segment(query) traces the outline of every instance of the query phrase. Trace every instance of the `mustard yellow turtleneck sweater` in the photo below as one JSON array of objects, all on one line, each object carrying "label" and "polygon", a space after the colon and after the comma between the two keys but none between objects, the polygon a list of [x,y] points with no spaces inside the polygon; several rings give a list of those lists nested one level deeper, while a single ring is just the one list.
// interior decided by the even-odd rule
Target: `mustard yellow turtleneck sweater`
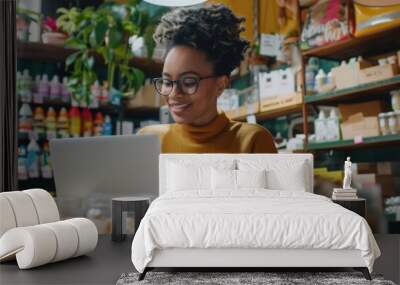
[{"label": "mustard yellow turtleneck sweater", "polygon": [[277,151],[273,141],[273,138],[269,131],[259,125],[236,122],[228,119],[224,113],[221,113],[207,125],[201,126],[195,126],[175,123],[171,124],[155,125],[142,128],[139,132],[141,134],[156,134],[160,137],[161,143],[161,152],[164,153],[276,153]]}]

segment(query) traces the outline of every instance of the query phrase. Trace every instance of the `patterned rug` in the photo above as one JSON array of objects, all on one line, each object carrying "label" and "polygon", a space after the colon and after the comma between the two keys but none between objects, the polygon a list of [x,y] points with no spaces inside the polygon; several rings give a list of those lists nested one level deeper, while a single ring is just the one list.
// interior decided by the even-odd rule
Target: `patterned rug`
[{"label": "patterned rug", "polygon": [[134,273],[122,274],[116,284],[119,285],[142,285],[153,284],[162,285],[166,284],[175,285],[198,284],[229,285],[265,284],[268,285],[296,285],[300,284],[347,285],[370,284],[383,285],[396,285],[392,281],[384,280],[382,276],[378,275],[372,275],[373,281],[366,280],[360,272],[148,272],[144,280],[138,281],[139,273]]}]

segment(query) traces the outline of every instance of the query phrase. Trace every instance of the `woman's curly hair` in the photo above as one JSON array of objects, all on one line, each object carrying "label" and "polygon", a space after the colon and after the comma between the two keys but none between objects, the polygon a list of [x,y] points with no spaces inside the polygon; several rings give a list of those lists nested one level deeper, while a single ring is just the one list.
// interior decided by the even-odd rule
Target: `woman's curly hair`
[{"label": "woman's curly hair", "polygon": [[158,26],[153,37],[156,42],[166,47],[168,52],[173,46],[182,45],[192,47],[205,53],[208,59],[214,66],[214,71],[215,75],[229,75],[240,63],[249,45],[248,41],[240,37],[240,34],[244,29],[241,24],[246,20],[242,17],[235,16],[231,10],[223,5],[211,5],[206,7],[196,8],[184,8],[176,9],[166,14],[161,18],[161,22]]}]

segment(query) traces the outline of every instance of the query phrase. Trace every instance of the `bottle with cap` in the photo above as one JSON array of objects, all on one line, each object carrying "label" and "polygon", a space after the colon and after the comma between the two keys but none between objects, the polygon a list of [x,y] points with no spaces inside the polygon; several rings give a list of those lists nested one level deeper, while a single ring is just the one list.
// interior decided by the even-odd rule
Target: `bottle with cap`
[{"label": "bottle with cap", "polygon": [[326,120],[325,112],[322,110],[320,110],[318,117],[315,121],[314,123],[316,140],[318,142],[326,141],[327,138],[326,131],[327,133]]},{"label": "bottle with cap", "polygon": [[315,88],[317,92],[321,92],[323,87],[326,83],[327,79],[327,77],[325,73],[321,68],[318,72],[318,73],[315,78]]},{"label": "bottle with cap", "polygon": [[59,100],[60,99],[61,91],[61,85],[59,81],[59,79],[57,75],[54,75],[52,80],[49,85],[50,86],[49,88],[50,100],[55,101]]},{"label": "bottle with cap", "polygon": [[335,141],[340,140],[340,128],[339,119],[335,110],[336,109],[331,109],[329,118],[326,121],[327,130],[326,135],[327,137],[325,138],[329,141]]},{"label": "bottle with cap", "polygon": [[379,126],[381,135],[388,135],[390,132],[389,128],[388,119],[387,113],[379,113],[378,117],[379,121]]},{"label": "bottle with cap", "polygon": [[101,112],[97,112],[95,115],[94,126],[94,136],[101,136],[103,132],[103,127],[104,121],[103,114]]},{"label": "bottle with cap", "polygon": [[18,180],[24,180],[28,179],[27,164],[27,149],[26,145],[19,145],[18,150]]},{"label": "bottle with cap", "polygon": [[101,97],[101,91],[102,93],[101,87],[99,83],[100,82],[96,80],[94,84],[91,87],[90,105],[90,108],[98,108],[99,106],[99,100]]},{"label": "bottle with cap", "polygon": [[47,74],[43,74],[42,76],[42,80],[40,81],[38,89],[38,93],[40,94],[43,99],[44,100],[48,99],[49,95],[49,90],[50,86],[49,85],[48,78]]},{"label": "bottle with cap", "polygon": [[317,75],[318,71],[318,59],[313,57],[312,59],[311,57],[306,67],[305,73],[306,81],[306,89],[308,93],[312,93],[315,92],[315,76]]},{"label": "bottle with cap", "polygon": [[37,135],[35,136],[39,138],[45,135],[45,113],[44,109],[40,106],[39,106],[34,109],[33,122],[33,132]]},{"label": "bottle with cap", "polygon": [[33,103],[38,104],[43,104],[43,98],[42,94],[39,93],[39,88],[41,80],[40,79],[40,75],[36,75],[35,79],[33,83],[32,92],[32,99]]},{"label": "bottle with cap", "polygon": [[387,115],[388,119],[388,123],[390,134],[394,135],[397,134],[397,119],[395,113],[396,112],[388,112]]},{"label": "bottle with cap", "polygon": [[48,179],[53,177],[52,172],[50,158],[49,146],[47,140],[43,145],[42,156],[41,154],[40,165],[41,175],[43,178],[47,178]]},{"label": "bottle with cap", "polygon": [[32,137],[28,145],[27,152],[27,164],[28,176],[31,178],[38,178],[39,176],[39,163],[40,149],[35,139]]},{"label": "bottle with cap", "polygon": [[46,118],[46,127],[47,139],[49,140],[55,138],[56,138],[56,113],[53,107],[49,107]]},{"label": "bottle with cap", "polygon": [[108,115],[106,115],[105,120],[103,126],[103,135],[108,136],[112,135],[112,126],[111,117]]},{"label": "bottle with cap", "polygon": [[30,133],[32,130],[33,124],[32,115],[32,111],[29,105],[29,104],[24,103],[21,107],[19,111],[19,127],[18,129],[20,133]]},{"label": "bottle with cap", "polygon": [[57,120],[57,136],[61,138],[68,138],[69,136],[69,125],[68,114],[66,108],[62,107],[59,113]]},{"label": "bottle with cap", "polygon": [[68,87],[68,78],[66,77],[64,77],[61,86],[61,98],[62,102],[67,103],[69,103],[70,99],[70,93]]},{"label": "bottle with cap", "polygon": [[27,69],[26,68],[23,72],[20,82],[20,91],[21,101],[25,103],[29,103],[32,102],[32,94],[31,90],[32,86],[32,79],[29,73],[29,70]]},{"label": "bottle with cap", "polygon": [[83,130],[83,136],[86,137],[92,136],[93,126],[93,120],[91,111],[87,108],[84,108],[82,112]]},{"label": "bottle with cap", "polygon": [[75,137],[80,137],[81,131],[81,121],[79,108],[73,105],[69,111],[69,119],[70,123],[69,126],[69,130],[70,136]]}]

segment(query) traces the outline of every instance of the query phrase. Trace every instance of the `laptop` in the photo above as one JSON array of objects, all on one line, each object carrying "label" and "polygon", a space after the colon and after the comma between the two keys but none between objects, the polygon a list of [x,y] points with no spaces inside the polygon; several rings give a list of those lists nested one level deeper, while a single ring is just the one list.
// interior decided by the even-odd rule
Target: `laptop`
[{"label": "laptop", "polygon": [[160,145],[159,138],[154,135],[124,135],[119,136],[90,137],[80,138],[54,139],[50,141],[50,151],[55,181],[57,198],[79,198],[84,199],[96,193],[105,194],[112,197],[125,196],[144,196],[158,197],[158,160],[160,152]]}]

